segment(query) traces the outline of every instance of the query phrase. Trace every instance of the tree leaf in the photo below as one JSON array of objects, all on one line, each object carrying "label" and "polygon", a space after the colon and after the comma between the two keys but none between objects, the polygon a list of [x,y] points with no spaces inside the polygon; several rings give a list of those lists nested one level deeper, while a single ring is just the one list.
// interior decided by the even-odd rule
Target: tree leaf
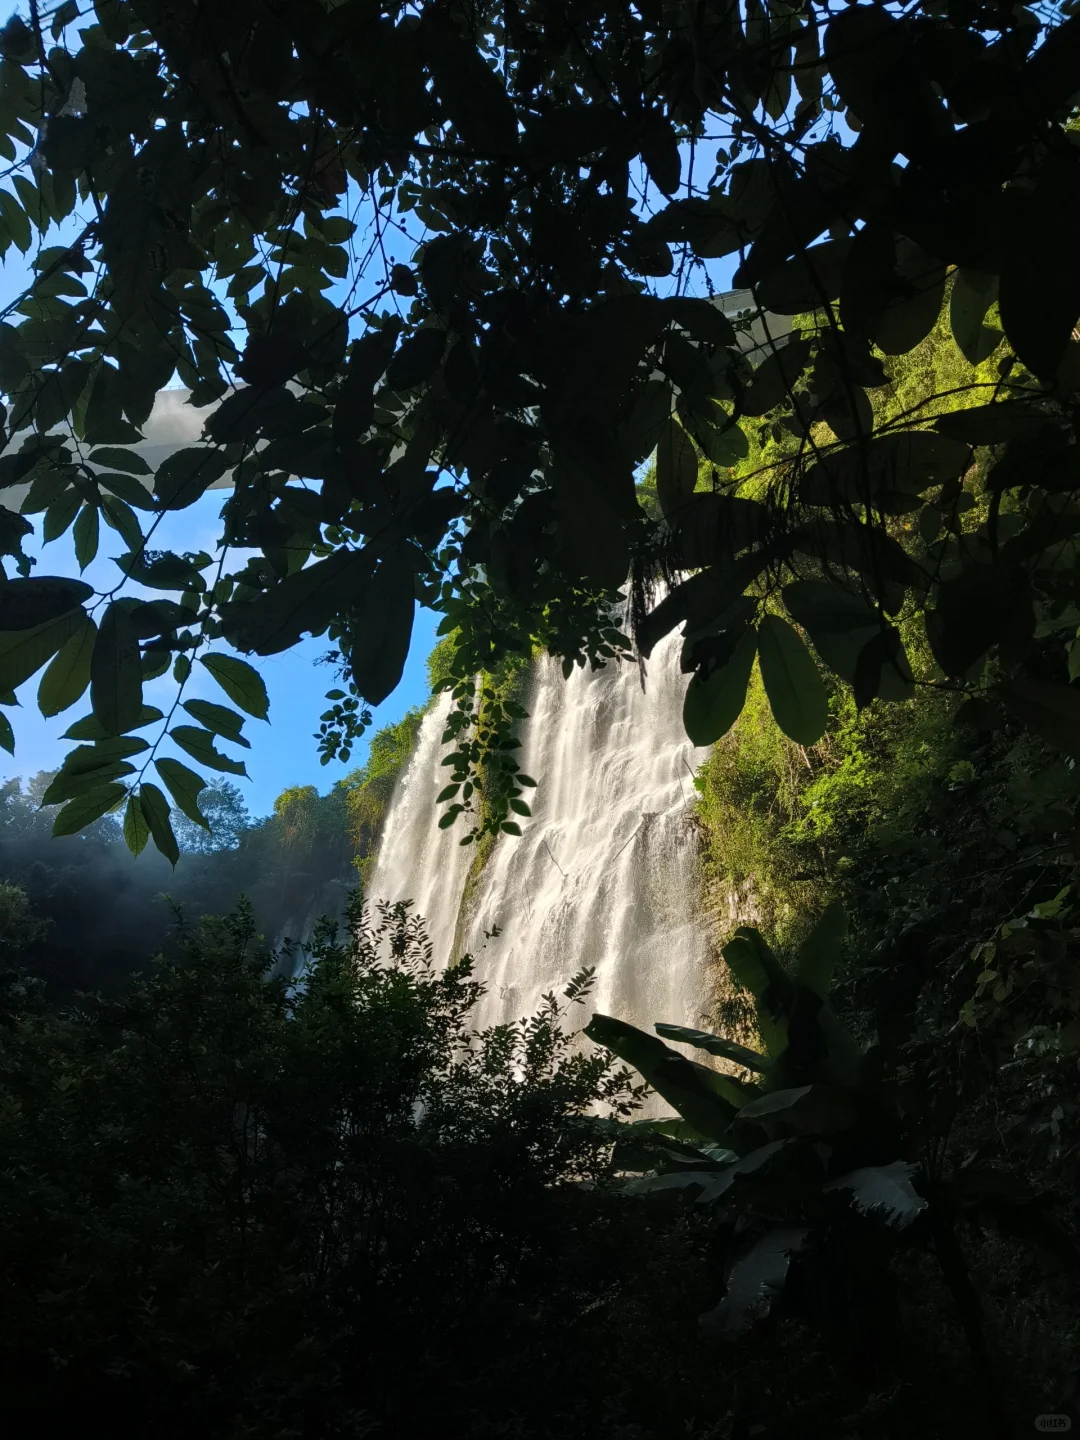
[{"label": "tree leaf", "polygon": [[807,1227],[778,1227],[764,1234],[732,1267],[724,1296],[716,1308],[700,1316],[699,1327],[704,1338],[729,1339],[742,1334],[758,1320],[766,1316],[783,1291],[792,1257],[805,1248],[810,1232]]},{"label": "tree leaf", "polygon": [[812,930],[799,947],[795,977],[823,999],[829,992],[835,967],[839,960],[848,928],[846,910],[839,900],[829,904]]},{"label": "tree leaf", "polygon": [[237,658],[215,653],[198,657],[202,663],[233,702],[248,714],[260,719],[267,719],[269,704],[265,685],[260,675],[250,664]]},{"label": "tree leaf", "polygon": [[907,354],[928,336],[933,329],[941,310],[944,294],[947,267],[906,237],[900,237],[896,247],[894,295],[871,321],[869,332],[871,338],[885,354]]},{"label": "tree leaf", "polygon": [[116,472],[102,472],[96,476],[98,485],[129,505],[141,510],[155,510],[155,502],[149,489],[133,476]]},{"label": "tree leaf", "polygon": [[65,492],[46,509],[42,524],[42,539],[44,543],[51,543],[64,534],[78,515],[82,503],[77,492],[72,489]]},{"label": "tree leaf", "polygon": [[123,826],[123,834],[125,842],[131,854],[137,857],[145,847],[150,835],[150,831],[139,800],[133,795],[129,795]]},{"label": "tree leaf", "polygon": [[692,1045],[716,1056],[730,1060],[746,1068],[762,1073],[768,1073],[772,1063],[765,1057],[731,1040],[692,1028],[665,1023],[655,1023],[654,1028],[662,1038]]},{"label": "tree leaf", "polygon": [[789,1089],[777,1090],[749,1102],[741,1109],[737,1118],[739,1123],[758,1124],[770,1132],[777,1130],[786,1131],[796,1135],[829,1135],[852,1126],[857,1118],[853,1091],[847,1087],[811,1084]]},{"label": "tree leaf", "polygon": [[351,604],[360,604],[372,569],[372,560],[368,550],[342,549],[278,581],[255,600],[229,603],[221,607],[222,632],[228,641],[240,649],[262,655],[278,654],[296,644],[305,630],[316,636],[325,631],[342,605],[342,595],[349,595]]},{"label": "tree leaf", "polygon": [[95,642],[91,660],[91,702],[94,715],[107,735],[122,735],[137,724],[142,710],[142,676],[138,637],[128,606],[114,601],[105,611]]},{"label": "tree leaf", "polygon": [[828,696],[817,666],[797,632],[789,623],[774,615],[765,615],[758,629],[758,653],[762,679],[776,723],[786,736],[802,745],[814,744],[823,736],[828,724]]},{"label": "tree leaf", "polygon": [[850,1191],[851,1201],[860,1213],[882,1219],[888,1227],[899,1230],[911,1225],[928,1207],[928,1202],[915,1191],[911,1182],[917,1171],[916,1166],[900,1159],[887,1165],[863,1167],[852,1171],[822,1187],[827,1192]]},{"label": "tree leaf", "polygon": [[384,558],[370,584],[356,601],[357,618],[350,637],[349,658],[351,675],[359,693],[371,705],[381,704],[393,691],[401,679],[410,644],[415,608],[415,587],[412,567],[402,554]]},{"label": "tree leaf", "polygon": [[15,752],[15,742],[13,730],[8,716],[0,710],[0,746],[13,756]]},{"label": "tree leaf", "polygon": [[436,92],[461,140],[470,147],[484,154],[506,154],[515,148],[518,139],[516,115],[501,78],[483,59],[473,44],[450,23],[425,10],[420,32],[425,63],[432,77]]},{"label": "tree leaf", "polygon": [[[84,741],[101,742],[108,738],[99,722],[93,714],[89,714],[71,725],[62,738]],[[155,707],[143,706],[136,724],[127,728],[131,730],[139,729],[159,721],[163,718],[162,712]]]},{"label": "tree leaf", "polygon": [[110,495],[104,495],[102,499],[101,509],[108,525],[122,537],[130,552],[137,553],[143,547],[144,539],[138,520],[134,512],[125,502]]},{"label": "tree leaf", "polygon": [[24,631],[41,626],[54,619],[75,610],[93,595],[93,586],[81,581],[51,576],[12,579],[0,586],[0,632]]},{"label": "tree leaf", "polygon": [[[246,748],[250,748],[250,744],[241,733],[244,721],[242,716],[229,708],[203,700],[191,700],[183,703],[183,708],[210,731],[225,737]],[[338,692],[337,698],[343,698],[344,692]]]},{"label": "tree leaf", "polygon": [[441,329],[429,328],[418,331],[403,343],[394,355],[386,371],[385,382],[389,389],[397,391],[409,390],[431,378],[440,367],[446,347],[446,333]]},{"label": "tree leaf", "polygon": [[28,629],[0,633],[0,687],[7,691],[14,691],[48,661],[84,623],[85,615],[81,609],[73,609],[46,622]]},{"label": "tree leaf", "polygon": [[24,254],[28,252],[32,243],[32,232],[30,222],[25,212],[9,191],[0,188],[0,222],[19,250]]},{"label": "tree leaf", "polygon": [[697,675],[691,680],[684,699],[683,722],[687,735],[696,746],[712,745],[732,728],[743,709],[757,646],[757,632],[748,626],[738,641],[730,658],[726,663],[714,669],[703,679]]},{"label": "tree leaf", "polygon": [[950,327],[957,345],[969,364],[976,365],[988,358],[1002,341],[1002,332],[983,323],[988,310],[996,299],[998,285],[997,276],[960,267],[954,272],[950,300]]},{"label": "tree leaf", "polygon": [[833,633],[864,630],[879,623],[878,613],[865,599],[840,585],[815,579],[805,579],[786,584],[781,592],[786,608],[794,620],[814,637],[815,632]]},{"label": "tree leaf", "polygon": [[757,287],[757,301],[763,308],[777,315],[795,315],[820,310],[838,297],[844,268],[852,244],[849,239],[827,241],[798,253],[763,279]]},{"label": "tree leaf", "polygon": [[52,834],[56,837],[75,834],[117,806],[128,793],[125,787],[119,784],[108,784],[102,788],[93,790],[89,793],[71,801],[59,812],[52,826]]},{"label": "tree leaf", "polygon": [[105,783],[115,781],[126,775],[134,773],[135,767],[125,760],[113,759],[104,754],[94,767],[70,770],[65,765],[43,793],[41,804],[48,806],[61,804],[97,791]]},{"label": "tree leaf", "polygon": [[93,466],[99,466],[133,475],[148,475],[152,473],[151,467],[144,458],[135,451],[116,447],[103,447],[92,450],[88,457],[88,463]]},{"label": "tree leaf", "polygon": [[228,467],[226,459],[220,451],[206,447],[192,447],[176,451],[159,466],[154,478],[154,493],[165,510],[180,510],[192,504],[202,496],[208,488],[224,475]]},{"label": "tree leaf", "polygon": [[671,296],[660,302],[663,313],[670,315],[677,325],[704,343],[727,348],[736,346],[737,339],[734,327],[717,303],[708,299],[683,296]]},{"label": "tree leaf", "polygon": [[681,162],[676,134],[670,120],[660,114],[654,113],[649,119],[643,139],[641,153],[649,178],[665,196],[670,197],[678,190],[681,176]]},{"label": "tree leaf", "polygon": [[[707,1170],[702,1169],[693,1171],[673,1172],[662,1174],[646,1175],[624,1183],[619,1187],[623,1194],[635,1196],[646,1196],[664,1192],[676,1191],[681,1195],[690,1196],[692,1192],[705,1190],[709,1184],[710,1176]],[[626,1164],[627,1169],[633,1168]]]},{"label": "tree leaf", "polygon": [[1006,681],[996,687],[996,692],[1010,713],[1037,735],[1059,750],[1080,760],[1080,689],[1071,685],[1053,684],[1025,678]]},{"label": "tree leaf", "polygon": [[964,474],[973,460],[970,446],[954,436],[928,431],[910,431],[875,437],[866,445],[851,444],[822,455],[805,471],[799,486],[800,500],[809,505],[833,505],[838,501],[871,502],[882,492],[903,492],[916,495],[935,485],[943,484]]},{"label": "tree leaf", "polygon": [[670,518],[688,502],[697,484],[698,460],[694,444],[681,425],[671,418],[660,432],[656,471],[658,500],[665,517]]},{"label": "tree leaf", "polygon": [[91,504],[84,504],[77,515],[73,530],[74,549],[76,561],[83,572],[97,555],[99,537],[99,519],[98,506]]},{"label": "tree leaf", "polygon": [[[179,859],[179,849],[171,825],[170,808],[165,796],[157,786],[144,781],[140,787],[139,802],[142,813],[157,849],[174,867]],[[210,828],[204,823],[204,828]]]},{"label": "tree leaf", "polygon": [[776,1060],[787,1046],[787,1022],[794,1008],[796,992],[794,981],[755,927],[740,926],[722,950],[723,957],[737,983],[753,996],[757,1013],[757,1027],[769,1059]]},{"label": "tree leaf", "polygon": [[999,308],[1004,331],[1018,358],[1041,380],[1053,382],[1064,359],[1080,314],[1080,281],[1071,239],[1080,229],[1080,176],[1074,151],[1046,162],[1027,201],[1015,209],[1000,276]]},{"label": "tree leaf", "polygon": [[935,659],[947,676],[962,676],[1003,637],[1031,605],[1030,591],[1025,574],[1000,566],[977,566],[963,571],[939,585],[936,608],[925,615],[926,633]]},{"label": "tree leaf", "polygon": [[196,727],[180,725],[172,728],[168,733],[175,743],[199,762],[218,770],[247,777],[247,773],[245,764],[219,752],[214,746],[212,732]]},{"label": "tree leaf", "polygon": [[701,1134],[718,1140],[726,1135],[744,1097],[727,1078],[673,1051],[660,1040],[622,1021],[596,1013],[584,1031],[586,1036],[635,1067],[647,1082]]},{"label": "tree leaf", "polygon": [[1049,436],[1061,426],[1058,418],[1037,405],[1022,401],[1001,401],[988,404],[958,409],[936,417],[934,422],[936,431],[968,445],[996,445],[1012,441],[1029,442]]},{"label": "tree leaf", "polygon": [[154,761],[155,766],[178,808],[194,823],[209,831],[211,827],[198,807],[198,797],[201,791],[206,788],[206,782],[190,768],[175,760],[167,758],[159,758]]},{"label": "tree leaf", "polygon": [[68,708],[80,698],[90,683],[90,663],[98,629],[90,618],[86,617],[81,626],[64,644],[48,666],[40,682],[37,696],[38,706],[43,716],[50,717]]},{"label": "tree leaf", "polygon": [[810,358],[810,345],[800,338],[788,341],[765,358],[757,368],[742,398],[741,408],[742,414],[753,417],[766,414],[786,400]]}]

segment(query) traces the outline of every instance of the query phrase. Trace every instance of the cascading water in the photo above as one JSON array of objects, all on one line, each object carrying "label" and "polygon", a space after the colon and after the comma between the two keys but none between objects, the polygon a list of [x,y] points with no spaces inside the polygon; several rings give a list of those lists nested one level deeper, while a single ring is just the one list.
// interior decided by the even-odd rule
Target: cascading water
[{"label": "cascading water", "polygon": [[436,797],[446,780],[441,739],[450,702],[444,697],[428,712],[388,813],[382,844],[368,891],[373,899],[411,899],[426,919],[438,965],[467,950],[477,957],[477,975],[488,987],[475,1018],[479,1028],[532,1014],[545,991],[560,989],[583,965],[596,968],[590,1007],[651,1030],[654,1020],[698,1024],[706,997],[706,966],[712,952],[700,912],[697,850],[691,824],[694,771],[706,753],[688,742],[680,719],[686,680],[679,670],[680,637],[672,636],[655,649],[644,691],[636,666],[610,664],[601,671],[575,670],[567,682],[558,663],[544,656],[535,663],[522,738],[522,768],[537,779],[532,819],[522,820],[522,837],[500,836],[471,894],[465,894],[474,848],[460,845],[465,817],[448,830],[438,830]]},{"label": "cascading water", "polygon": [[437,828],[438,810],[435,799],[447,782],[448,771],[440,764],[446,752],[441,740],[453,703],[448,691],[435,699],[423,720],[411,758],[400,775],[384,823],[382,840],[367,893],[374,900],[413,900],[416,913],[425,918],[436,962],[444,966],[450,959],[464,887],[474,851],[458,843],[466,828],[462,823],[445,830]]}]

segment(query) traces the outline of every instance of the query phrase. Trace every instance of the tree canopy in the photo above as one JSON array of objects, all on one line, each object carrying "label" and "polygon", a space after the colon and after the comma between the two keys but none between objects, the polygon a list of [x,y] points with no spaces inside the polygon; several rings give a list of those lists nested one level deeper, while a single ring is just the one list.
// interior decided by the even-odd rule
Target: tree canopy
[{"label": "tree canopy", "polygon": [[[129,0],[34,5],[0,33],[0,142],[11,184],[0,188],[0,247],[33,255],[33,282],[0,323],[0,385],[8,399],[0,487],[30,486],[18,509],[1,511],[3,550],[17,573],[0,590],[0,701],[41,670],[39,708],[60,714],[90,690],[90,712],[67,731],[75,747],[47,795],[65,834],[123,806],[128,844],[176,856],[169,801],[197,825],[204,769],[236,771],[243,714],[266,716],[266,695],[255,669],[221,648],[265,656],[326,633],[341,662],[320,742],[326,759],[345,751],[403,674],[416,600],[443,613],[457,703],[454,814],[473,805],[470,776],[497,761],[501,778],[479,824],[498,829],[521,794],[508,733],[476,722],[475,674],[539,644],[574,666],[625,653],[615,607],[629,576],[638,652],[683,624],[689,735],[705,744],[735,722],[755,657],[780,728],[805,745],[828,719],[818,661],[853,687],[858,704],[905,699],[920,682],[971,695],[987,725],[1015,721],[1080,755],[1080,696],[1069,686],[1065,644],[1076,634],[1079,338],[1080,152],[1071,122],[1080,86],[1080,19],[1069,5],[830,5],[788,0],[733,5],[335,0],[239,0],[226,6]],[[884,410],[873,398],[946,308],[949,338],[972,371],[943,406],[933,393]],[[711,261],[739,257],[735,278],[763,313],[816,317],[750,367],[733,324],[712,301]],[[81,567],[96,553],[102,520],[124,544],[113,589],[33,573],[20,545],[38,514],[46,541],[70,532]],[[206,417],[203,439],[152,468],[135,450],[159,389],[178,377]],[[153,547],[158,524],[229,475],[217,552],[177,555]],[[168,715],[143,705],[142,684],[171,669],[178,689]],[[230,706],[184,698],[194,662],[209,670]],[[634,472],[656,451],[658,519],[640,504]],[[921,635],[930,663],[914,669],[904,643]]]}]

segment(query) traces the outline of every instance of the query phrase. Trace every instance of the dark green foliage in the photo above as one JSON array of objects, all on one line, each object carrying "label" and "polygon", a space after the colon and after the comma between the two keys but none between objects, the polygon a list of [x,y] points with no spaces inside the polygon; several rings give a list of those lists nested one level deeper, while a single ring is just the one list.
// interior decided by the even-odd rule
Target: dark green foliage
[{"label": "dark green foliage", "polygon": [[[193,657],[224,638],[249,654],[272,655],[309,633],[329,635],[354,708],[335,700],[318,738],[324,760],[350,758],[367,711],[399,683],[418,602],[438,609],[457,638],[452,668],[464,786],[489,775],[487,807],[472,807],[473,839],[514,826],[510,717],[483,727],[468,698],[472,677],[542,646],[571,665],[611,660],[613,595],[634,572],[635,632],[644,653],[693,609],[688,721],[696,737],[722,734],[739,707],[743,666],[722,674],[744,625],[753,627],[774,714],[802,745],[820,737],[827,715],[815,659],[770,601],[776,590],[812,579],[863,603],[866,626],[808,630],[818,656],[863,705],[910,698],[913,679],[894,619],[902,612],[937,664],[925,686],[1000,693],[1013,715],[1068,751],[1076,729],[1061,675],[1037,675],[1031,636],[1072,603],[1079,298],[1071,260],[1080,182],[1072,77],[1080,18],[1064,9],[898,13],[858,4],[836,12],[809,0],[695,13],[590,0],[568,19],[543,4],[234,6],[215,24],[150,0],[110,0],[91,23],[71,4],[7,28],[0,138],[13,178],[0,193],[0,245],[32,256],[33,280],[0,330],[0,383],[7,401],[0,481],[30,486],[21,507],[51,540],[70,533],[80,567],[97,553],[102,518],[128,545],[119,576],[184,596],[178,612],[151,633],[115,592],[89,596],[29,572],[22,517],[7,509],[0,546],[15,561],[0,633],[0,686],[7,693],[49,665],[38,695],[46,714],[79,697],[88,651],[91,701],[103,734],[124,739],[139,721],[141,683],[170,669],[182,691]],[[199,784],[157,767],[165,722],[130,771],[97,774],[64,814],[68,830],[134,795],[157,848],[171,858],[176,847],[159,795],[192,816]],[[132,452],[159,389],[177,375],[207,417],[203,438],[148,474]],[[151,549],[158,521],[229,476],[218,556]],[[931,334],[969,369],[890,408],[880,401]],[[709,260],[738,253],[748,312],[735,326],[710,303]],[[714,605],[650,607],[651,581],[683,569],[712,575]],[[219,650],[216,673],[228,698],[264,717],[266,701]],[[239,765],[189,726],[173,738],[202,767]],[[658,447],[658,511],[639,501],[634,470]],[[259,553],[233,574],[220,567],[233,546]],[[69,225],[93,195],[98,213],[78,234]],[[776,314],[799,316],[792,334],[774,329]],[[699,160],[720,139],[711,175]],[[703,469],[714,495],[694,498]]]},{"label": "dark green foliage", "polygon": [[[510,1354],[522,1332],[515,1297],[525,1294],[547,1311],[532,1342],[557,1329],[575,1246],[559,1240],[573,1206],[563,1184],[601,1180],[608,1168],[609,1141],[581,1118],[592,1102],[623,1114],[634,1097],[626,1072],[611,1074],[601,1056],[574,1053],[555,996],[530,1020],[473,1038],[465,1018],[479,991],[468,958],[437,977],[423,929],[401,906],[370,920],[352,908],[347,939],[324,926],[300,991],[268,976],[273,957],[258,947],[250,915],[243,911],[186,936],[178,963],[160,962],[116,998],[66,1015],[44,1014],[9,990],[3,997],[2,1152],[16,1161],[0,1185],[7,1324],[4,1333],[5,1412],[11,1423],[70,1424],[90,1406],[103,1408],[117,1433],[285,1436],[299,1429],[342,1435],[367,1422],[473,1433],[518,1409],[552,1403],[535,1375],[512,1377],[497,1330],[510,1323]],[[499,1385],[477,1396],[463,1380],[506,1368]],[[583,1200],[575,1223],[589,1224],[590,1205]],[[564,1256],[546,1277],[538,1266]],[[460,1381],[442,1372],[465,1365]]]},{"label": "dark green foliage", "polygon": [[[1007,1436],[1014,1430],[957,1227],[991,1227],[1027,1243],[1036,1255],[1080,1281],[1080,1247],[1048,1210],[1049,1198],[1007,1169],[956,1168],[947,1174],[925,1153],[925,1115],[912,1100],[891,1048],[862,1047],[840,1022],[825,997],[844,935],[843,913],[833,905],[804,940],[794,973],[788,972],[755,929],[742,927],[723,952],[731,972],[752,999],[766,1054],[762,1057],[717,1037],[661,1023],[657,1031],[757,1072],[752,1083],[729,1091],[728,1115],[720,1122],[701,1105],[701,1086],[676,1080],[682,1070],[693,1076],[693,1063],[630,1026],[597,1015],[586,1033],[637,1068],[673,1104],[688,1127],[677,1144],[658,1131],[651,1136],[634,1126],[636,1144],[616,1148],[621,1168],[638,1174],[627,1185],[628,1194],[659,1197],[712,1214],[729,1256],[726,1290],[716,1305],[699,1317],[703,1337],[730,1342],[777,1309],[790,1305],[870,1373],[883,1374],[892,1366],[900,1325],[895,1272],[906,1252],[929,1249],[940,1263],[942,1280],[952,1293],[983,1391],[975,1409],[984,1433]],[[1065,893],[1030,918],[1052,920],[1060,913]]]}]

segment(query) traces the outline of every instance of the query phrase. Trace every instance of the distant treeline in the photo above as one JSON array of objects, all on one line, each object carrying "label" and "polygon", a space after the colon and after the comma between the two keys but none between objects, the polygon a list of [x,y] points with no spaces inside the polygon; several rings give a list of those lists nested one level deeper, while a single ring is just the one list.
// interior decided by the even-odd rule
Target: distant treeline
[{"label": "distant treeline", "polygon": [[50,1000],[67,1000],[78,990],[111,992],[155,953],[173,948],[181,925],[194,925],[202,915],[228,913],[243,894],[252,902],[257,928],[268,944],[305,940],[320,912],[339,913],[349,890],[363,882],[365,860],[374,853],[398,773],[409,756],[422,713],[418,708],[374,735],[366,762],[321,796],[312,784],[283,789],[269,817],[251,817],[238,786],[223,779],[200,798],[212,828],[208,833],[187,820],[176,824],[182,855],[175,870],[150,847],[134,860],[123,843],[117,819],[108,815],[78,835],[56,838],[51,831],[55,808],[39,806],[52,774],[43,771],[27,781],[11,779],[0,788],[0,964],[18,953],[18,967],[45,980]]}]

